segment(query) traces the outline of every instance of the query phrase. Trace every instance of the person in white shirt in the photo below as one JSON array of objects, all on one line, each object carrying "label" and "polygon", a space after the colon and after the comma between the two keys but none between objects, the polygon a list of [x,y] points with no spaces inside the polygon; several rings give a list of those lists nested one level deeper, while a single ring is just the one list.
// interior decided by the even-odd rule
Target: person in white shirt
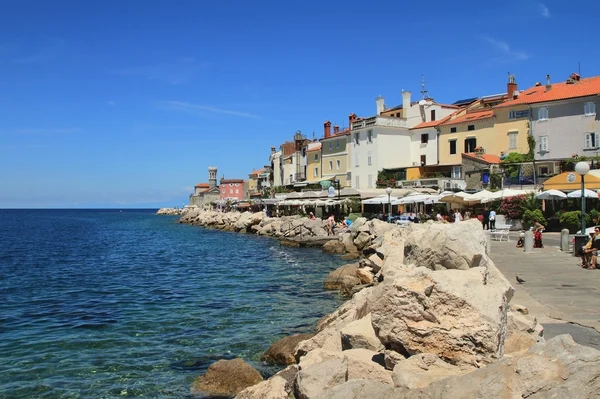
[{"label": "person in white shirt", "polygon": [[462,216],[459,210],[457,208],[454,215],[454,223],[458,223],[458,222],[463,220]]},{"label": "person in white shirt", "polygon": [[495,229],[495,224],[496,212],[493,210],[491,210],[489,214],[489,217],[490,229],[493,230]]}]

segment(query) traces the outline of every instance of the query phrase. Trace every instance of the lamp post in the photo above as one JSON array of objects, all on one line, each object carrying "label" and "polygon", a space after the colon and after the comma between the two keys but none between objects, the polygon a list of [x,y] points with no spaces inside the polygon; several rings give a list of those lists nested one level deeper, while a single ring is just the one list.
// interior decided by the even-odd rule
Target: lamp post
[{"label": "lamp post", "polygon": [[585,189],[584,176],[589,172],[590,168],[589,163],[581,161],[583,162],[578,162],[575,166],[575,170],[581,177],[581,234],[585,236]]},{"label": "lamp post", "polygon": [[386,190],[385,190],[388,196],[388,222],[390,222],[391,218],[391,195],[392,189],[389,187],[387,187]]}]

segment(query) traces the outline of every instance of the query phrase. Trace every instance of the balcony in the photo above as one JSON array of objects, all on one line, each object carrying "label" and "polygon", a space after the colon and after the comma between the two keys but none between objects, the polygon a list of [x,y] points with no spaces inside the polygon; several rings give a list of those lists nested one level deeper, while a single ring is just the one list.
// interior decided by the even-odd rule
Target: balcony
[{"label": "balcony", "polygon": [[444,177],[438,178],[428,178],[411,180],[407,180],[397,181],[396,184],[397,187],[406,188],[431,188],[443,190],[453,190],[457,189],[464,190],[466,187],[466,183],[464,179]]},{"label": "balcony", "polygon": [[364,119],[353,122],[351,128],[353,130],[377,126],[391,127],[404,128],[408,128],[408,125],[406,119],[393,117],[374,116],[369,118]]}]

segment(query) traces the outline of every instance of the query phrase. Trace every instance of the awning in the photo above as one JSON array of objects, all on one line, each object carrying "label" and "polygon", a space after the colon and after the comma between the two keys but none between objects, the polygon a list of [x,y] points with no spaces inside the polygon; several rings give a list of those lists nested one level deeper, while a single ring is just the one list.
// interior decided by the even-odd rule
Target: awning
[{"label": "awning", "polygon": [[[581,189],[581,177],[578,173],[574,172],[565,172],[555,176],[547,180],[542,184],[545,191],[551,189],[563,191],[572,191]],[[600,170],[589,170],[589,173],[585,175],[584,181],[586,189],[596,190],[600,189]]]}]

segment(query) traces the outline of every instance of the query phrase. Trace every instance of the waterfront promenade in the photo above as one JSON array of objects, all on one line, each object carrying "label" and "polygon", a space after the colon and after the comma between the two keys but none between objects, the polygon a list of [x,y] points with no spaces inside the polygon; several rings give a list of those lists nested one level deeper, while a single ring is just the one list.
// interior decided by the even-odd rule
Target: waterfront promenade
[{"label": "waterfront promenade", "polygon": [[[515,295],[511,303],[525,305],[545,328],[546,338],[562,333],[570,333],[578,343],[600,348],[600,270],[585,270],[578,266],[580,260],[569,253],[564,253],[554,246],[548,244],[553,240],[548,240],[544,248],[539,249],[535,248],[532,253],[526,254],[522,248],[516,248],[516,241],[511,239],[510,243],[493,241],[490,257],[515,288]],[[527,281],[522,284],[516,284],[516,275]],[[592,327],[596,331],[578,326]]]}]

